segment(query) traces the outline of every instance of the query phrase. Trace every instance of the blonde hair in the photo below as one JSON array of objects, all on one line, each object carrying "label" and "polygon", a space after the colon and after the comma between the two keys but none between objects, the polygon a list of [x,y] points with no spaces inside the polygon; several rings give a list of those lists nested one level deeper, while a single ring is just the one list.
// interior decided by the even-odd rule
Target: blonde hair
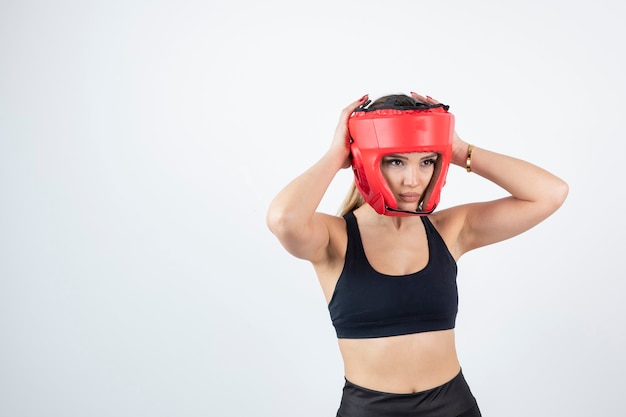
[{"label": "blonde hair", "polygon": [[337,214],[342,217],[346,214],[351,212],[363,205],[364,201],[354,182],[353,182],[350,187],[348,192]]}]

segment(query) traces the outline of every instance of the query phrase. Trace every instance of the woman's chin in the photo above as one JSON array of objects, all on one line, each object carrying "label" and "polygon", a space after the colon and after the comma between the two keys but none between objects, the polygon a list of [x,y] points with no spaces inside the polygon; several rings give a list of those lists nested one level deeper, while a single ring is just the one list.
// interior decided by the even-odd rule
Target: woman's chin
[{"label": "woman's chin", "polygon": [[418,208],[418,203],[402,203],[398,204],[398,209],[404,211],[412,212],[416,212]]}]

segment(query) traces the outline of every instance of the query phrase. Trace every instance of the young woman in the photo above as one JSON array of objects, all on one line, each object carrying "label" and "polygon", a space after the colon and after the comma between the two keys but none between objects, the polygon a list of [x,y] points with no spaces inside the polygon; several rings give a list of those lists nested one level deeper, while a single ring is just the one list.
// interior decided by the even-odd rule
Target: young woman
[{"label": "young woman", "polygon": [[[352,188],[339,216],[317,212],[318,205],[337,171],[351,166],[348,120],[355,110],[369,99],[366,95],[343,109],[330,147],[318,162],[288,184],[272,201],[267,214],[268,227],[290,254],[311,262],[317,274],[337,332],[346,381],[337,417],[429,416],[438,417],[480,416],[478,405],[463,377],[455,347],[454,324],[457,309],[456,262],[465,252],[513,237],[533,227],[556,211],[563,204],[568,192],[567,184],[549,172],[528,162],[467,144],[454,132],[450,162],[499,186],[508,192],[508,197],[492,201],[469,203],[419,216],[397,216],[381,215]],[[439,154],[432,152],[398,152],[382,157],[380,170],[397,203],[399,210],[415,212],[432,178]],[[436,105],[437,100],[412,93],[399,98],[401,106]],[[414,309],[416,319],[400,323],[389,318],[406,309]],[[369,107],[374,108],[385,100],[384,96]]]}]

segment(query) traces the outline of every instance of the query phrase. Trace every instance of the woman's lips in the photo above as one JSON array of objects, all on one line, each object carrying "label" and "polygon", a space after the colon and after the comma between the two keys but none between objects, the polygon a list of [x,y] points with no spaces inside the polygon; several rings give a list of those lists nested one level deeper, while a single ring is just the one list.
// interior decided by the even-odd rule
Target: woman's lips
[{"label": "woman's lips", "polygon": [[420,194],[416,193],[403,193],[399,195],[400,199],[405,202],[416,202],[419,200]]}]

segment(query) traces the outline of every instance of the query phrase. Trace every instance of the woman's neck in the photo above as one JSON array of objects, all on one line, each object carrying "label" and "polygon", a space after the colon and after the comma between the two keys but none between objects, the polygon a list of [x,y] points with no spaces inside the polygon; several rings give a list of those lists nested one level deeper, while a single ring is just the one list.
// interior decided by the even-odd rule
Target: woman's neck
[{"label": "woman's neck", "polygon": [[392,228],[396,230],[400,230],[415,223],[420,220],[418,215],[400,216],[390,216],[377,213],[370,205],[366,203],[354,211],[355,214],[361,222],[369,222],[369,223]]}]

